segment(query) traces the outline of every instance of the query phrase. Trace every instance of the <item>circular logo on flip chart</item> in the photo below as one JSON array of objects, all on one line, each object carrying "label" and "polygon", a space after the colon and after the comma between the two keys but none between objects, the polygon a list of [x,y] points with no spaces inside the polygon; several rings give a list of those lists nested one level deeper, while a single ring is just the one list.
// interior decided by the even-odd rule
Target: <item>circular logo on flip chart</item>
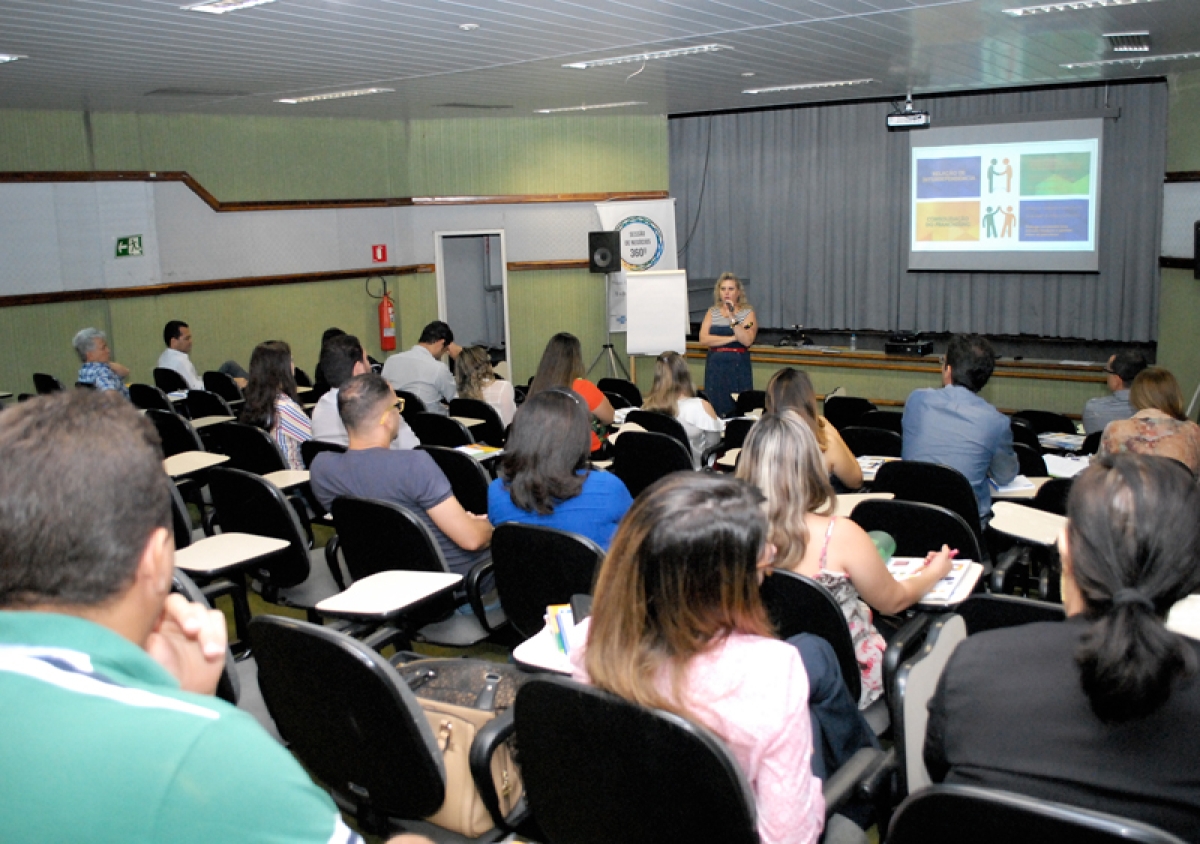
[{"label": "circular logo on flip chart", "polygon": [[626,218],[616,225],[616,230],[620,232],[622,262],[626,269],[636,271],[648,270],[657,264],[663,254],[665,243],[661,229],[649,218],[642,216],[632,216]]}]

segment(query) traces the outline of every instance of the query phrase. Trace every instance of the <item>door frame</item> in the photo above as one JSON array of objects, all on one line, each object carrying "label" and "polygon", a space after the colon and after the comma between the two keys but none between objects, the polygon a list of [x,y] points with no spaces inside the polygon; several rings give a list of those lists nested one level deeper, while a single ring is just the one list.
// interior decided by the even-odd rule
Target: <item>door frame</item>
[{"label": "door frame", "polygon": [[513,358],[513,344],[511,338],[508,273],[505,237],[505,230],[500,228],[442,231],[434,231],[435,269],[437,292],[438,320],[446,321],[446,292],[445,288],[443,238],[467,236],[498,236],[499,240],[501,272],[504,346],[510,372],[516,372]]}]

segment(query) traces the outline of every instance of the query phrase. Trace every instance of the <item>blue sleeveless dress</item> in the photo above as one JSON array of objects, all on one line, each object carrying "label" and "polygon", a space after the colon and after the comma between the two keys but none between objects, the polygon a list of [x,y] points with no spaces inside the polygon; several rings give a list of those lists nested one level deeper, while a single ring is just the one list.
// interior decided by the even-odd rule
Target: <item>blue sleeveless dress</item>
[{"label": "blue sleeveless dress", "polygon": [[[722,418],[730,416],[735,411],[735,401],[731,394],[753,389],[753,375],[748,347],[733,339],[731,343],[708,349],[704,382],[704,389],[716,413]],[[713,336],[734,338],[734,330],[729,319],[714,307],[710,312],[711,318],[709,331]],[[735,318],[743,321],[750,312],[750,308],[744,308],[735,313]]]}]

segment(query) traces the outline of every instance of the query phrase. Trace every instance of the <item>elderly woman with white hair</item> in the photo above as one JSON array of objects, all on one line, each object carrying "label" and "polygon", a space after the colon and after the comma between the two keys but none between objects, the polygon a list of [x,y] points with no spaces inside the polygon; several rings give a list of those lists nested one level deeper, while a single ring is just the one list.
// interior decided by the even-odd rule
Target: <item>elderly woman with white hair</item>
[{"label": "elderly woman with white hair", "polygon": [[130,395],[122,380],[131,374],[128,368],[111,360],[111,352],[105,333],[97,329],[89,327],[78,332],[73,339],[73,346],[82,363],[77,378],[77,383],[92,385],[95,389],[118,391],[128,399]]}]

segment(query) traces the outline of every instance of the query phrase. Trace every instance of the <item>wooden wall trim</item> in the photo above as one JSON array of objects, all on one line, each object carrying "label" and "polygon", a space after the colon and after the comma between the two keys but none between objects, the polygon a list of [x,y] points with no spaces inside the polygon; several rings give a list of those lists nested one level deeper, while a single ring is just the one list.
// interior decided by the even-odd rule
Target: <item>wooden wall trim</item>
[{"label": "wooden wall trim", "polygon": [[1191,259],[1175,257],[1160,256],[1159,261],[1160,268],[1191,270],[1195,269],[1195,261]]},{"label": "wooden wall trim", "polygon": [[543,271],[562,270],[587,270],[590,262],[586,259],[567,259],[565,260],[525,261],[508,262],[507,267],[509,272]]},{"label": "wooden wall trim", "polygon": [[1200,181],[1200,171],[1176,171],[1166,173],[1164,181],[1169,183],[1178,182],[1191,182]]},{"label": "wooden wall trim", "polygon": [[668,191],[603,192],[482,196],[409,197],[387,198],[307,200],[274,200],[221,202],[185,171],[23,171],[19,172],[0,172],[0,183],[102,182],[107,181],[182,182],[212,209],[218,213],[264,211],[388,207],[436,207],[462,205],[566,203],[652,200],[669,198]]},{"label": "wooden wall trim", "polygon": [[232,289],[363,278],[385,275],[394,276],[434,273],[434,264],[420,264],[416,265],[376,267],[360,269],[270,276],[220,279],[120,288],[106,288],[8,296],[0,297],[0,307],[7,307],[92,300],[122,299],[228,289]]}]

